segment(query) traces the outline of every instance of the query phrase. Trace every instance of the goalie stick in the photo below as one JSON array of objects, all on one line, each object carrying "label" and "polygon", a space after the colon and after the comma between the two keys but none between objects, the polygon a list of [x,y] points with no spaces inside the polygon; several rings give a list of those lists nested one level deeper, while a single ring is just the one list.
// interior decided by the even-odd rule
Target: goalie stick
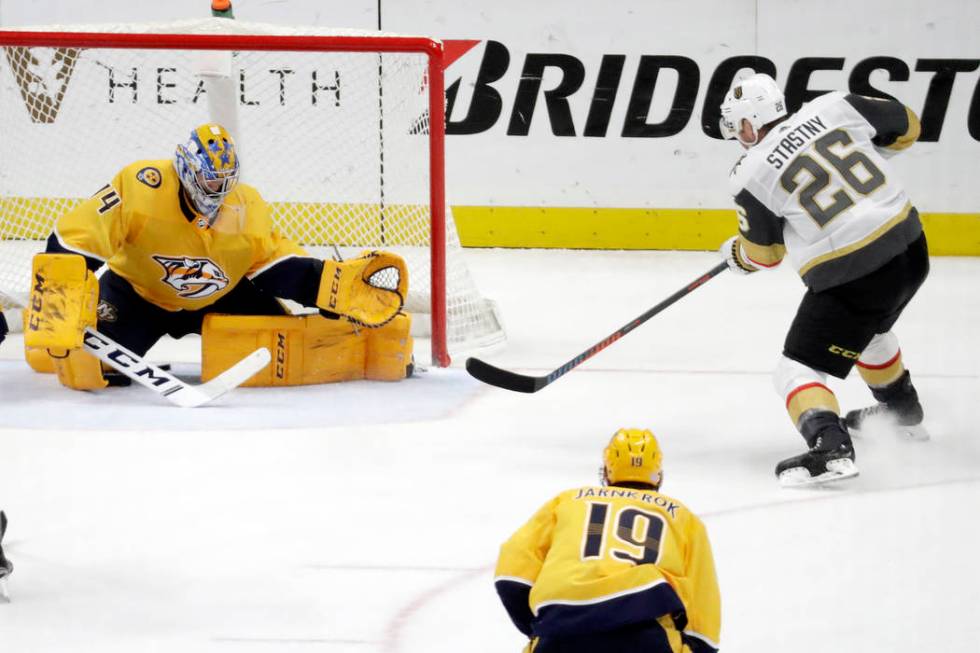
[{"label": "goalie stick", "polygon": [[188,384],[157,366],[153,365],[104,335],[90,328],[86,328],[83,340],[84,349],[131,379],[159,394],[172,403],[181,407],[197,407],[208,403],[240,385],[266,366],[271,361],[271,354],[265,346],[257,349],[224,372],[208,382],[198,385]]},{"label": "goalie stick", "polygon": [[473,377],[487,384],[516,392],[531,393],[537,392],[615,342],[657,314],[728,268],[728,263],[723,261],[701,276],[625,325],[604,339],[578,355],[563,365],[544,376],[523,375],[496,367],[476,358],[468,358],[466,362],[466,370]]},{"label": "goalie stick", "polygon": [[[230,368],[210,381],[197,385],[188,384],[163,369],[148,362],[108,337],[90,328],[86,328],[83,340],[84,349],[129,378],[159,394],[172,403],[181,407],[197,407],[213,401],[243,383],[266,366],[272,360],[268,349],[264,347],[257,349]],[[23,301],[0,290],[0,303],[8,306],[23,308]]]}]

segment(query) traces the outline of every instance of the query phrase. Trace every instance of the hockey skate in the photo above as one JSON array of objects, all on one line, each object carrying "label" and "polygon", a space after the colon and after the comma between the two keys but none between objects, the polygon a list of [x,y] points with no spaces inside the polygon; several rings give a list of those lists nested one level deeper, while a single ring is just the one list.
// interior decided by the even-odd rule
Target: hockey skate
[{"label": "hockey skate", "polygon": [[777,464],[775,472],[782,486],[793,487],[822,484],[857,476],[859,472],[854,462],[855,454],[851,440],[836,414],[828,412],[822,412],[801,424],[801,430],[807,441],[812,443],[808,451],[784,460]]},{"label": "hockey skate", "polygon": [[895,383],[883,388],[871,388],[873,394],[878,403],[872,406],[849,411],[843,419],[848,431],[863,431],[876,426],[892,431],[907,439],[918,441],[928,441],[930,437],[923,424],[923,410],[907,370]]},{"label": "hockey skate", "polygon": [[2,547],[2,541],[6,530],[7,520],[5,513],[0,510],[0,601],[9,602],[9,595],[6,584],[6,577],[9,576],[13,569],[13,565],[4,555]]}]

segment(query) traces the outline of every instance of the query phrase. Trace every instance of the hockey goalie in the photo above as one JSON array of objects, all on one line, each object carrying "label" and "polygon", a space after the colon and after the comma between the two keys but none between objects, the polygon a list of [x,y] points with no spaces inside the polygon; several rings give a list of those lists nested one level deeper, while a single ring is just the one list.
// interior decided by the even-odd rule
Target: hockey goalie
[{"label": "hockey goalie", "polygon": [[[239,181],[240,165],[233,138],[222,125],[210,123],[196,127],[171,159],[137,161],[123,168],[109,183],[58,220],[43,252],[33,259],[31,302],[25,313],[25,344],[27,360],[35,371],[56,373],[63,386],[87,390],[106,387],[112,378],[83,346],[83,332],[90,326],[141,357],[163,336],[202,335],[202,379],[211,379],[259,346],[269,347],[273,361],[245,385],[290,385],[323,383],[364,378],[395,381],[412,374],[412,343],[409,315],[402,310],[409,286],[406,264],[396,253],[369,250],[347,261],[319,260],[279,233],[272,221],[271,208],[254,188]],[[318,310],[318,314],[291,316],[281,302],[284,298]],[[104,272],[96,279],[94,272],[104,265]]]}]

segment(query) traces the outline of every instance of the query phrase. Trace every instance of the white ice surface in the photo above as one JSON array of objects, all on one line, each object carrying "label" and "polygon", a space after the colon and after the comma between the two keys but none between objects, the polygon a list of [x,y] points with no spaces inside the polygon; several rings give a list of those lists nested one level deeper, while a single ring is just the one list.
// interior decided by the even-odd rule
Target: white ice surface
[{"label": "white ice surface", "polygon": [[[976,420],[979,391],[980,259],[938,258],[925,285],[895,329],[926,408],[932,442],[901,442],[881,433],[856,441],[859,478],[820,490],[781,490],[771,472],[776,461],[802,449],[769,379],[803,286],[788,268],[743,279],[723,274],[540,393],[523,396],[478,384],[457,365],[396,384],[362,383],[281,390],[240,389],[209,408],[181,411],[139,387],[88,394],[72,392],[25,368],[15,336],[0,346],[0,505],[11,517],[6,549],[17,568],[9,580],[13,602],[0,605],[0,650],[4,653],[82,651],[211,651],[518,652],[523,642],[495,598],[491,576],[498,545],[541,504],[563,488],[595,481],[602,446],[615,427],[630,425],[654,428],[665,451],[665,489],[704,517],[713,543],[723,597],[722,650],[751,652],[972,652],[980,649],[980,440]],[[713,254],[530,251],[466,251],[481,291],[499,303],[510,335],[507,348],[483,357],[503,367],[544,374],[581,352],[715,264]],[[156,359],[182,362],[177,371],[193,371],[197,342],[165,344],[151,352]],[[868,404],[870,395],[855,373],[844,382],[830,380],[845,409]]]}]

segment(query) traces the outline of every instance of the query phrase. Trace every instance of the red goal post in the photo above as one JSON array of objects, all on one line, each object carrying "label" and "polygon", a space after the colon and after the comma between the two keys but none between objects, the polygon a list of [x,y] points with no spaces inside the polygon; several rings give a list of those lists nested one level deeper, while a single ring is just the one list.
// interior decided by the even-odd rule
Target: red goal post
[{"label": "red goal post", "polygon": [[[161,26],[120,27],[118,31],[83,28],[0,31],[0,142],[0,284],[5,295],[24,294],[29,280],[29,254],[20,254],[24,242],[42,243],[57,216],[109,180],[129,160],[167,157],[196,123],[216,119],[213,102],[220,89],[203,52],[229,59],[226,108],[234,111],[232,132],[243,150],[243,177],[271,201],[278,226],[291,238],[327,257],[336,245],[354,253],[361,248],[386,248],[404,254],[411,270],[409,311],[430,314],[432,364],[449,366],[451,345],[466,350],[502,341],[503,332],[493,304],[479,296],[465,266],[454,223],[446,214],[443,57],[442,43],[431,38],[364,33],[290,34],[291,29],[211,19]],[[38,182],[48,167],[40,151],[78,160],[69,161],[61,178],[76,177],[72,172],[95,168],[103,181],[65,191]],[[447,305],[447,246],[451,278]],[[125,152],[119,155],[110,148],[115,140]],[[115,138],[116,131],[129,132],[129,139]],[[313,95],[304,97],[302,77]],[[283,148],[294,149],[293,157],[282,155]],[[202,111],[206,95],[210,113]]]}]

